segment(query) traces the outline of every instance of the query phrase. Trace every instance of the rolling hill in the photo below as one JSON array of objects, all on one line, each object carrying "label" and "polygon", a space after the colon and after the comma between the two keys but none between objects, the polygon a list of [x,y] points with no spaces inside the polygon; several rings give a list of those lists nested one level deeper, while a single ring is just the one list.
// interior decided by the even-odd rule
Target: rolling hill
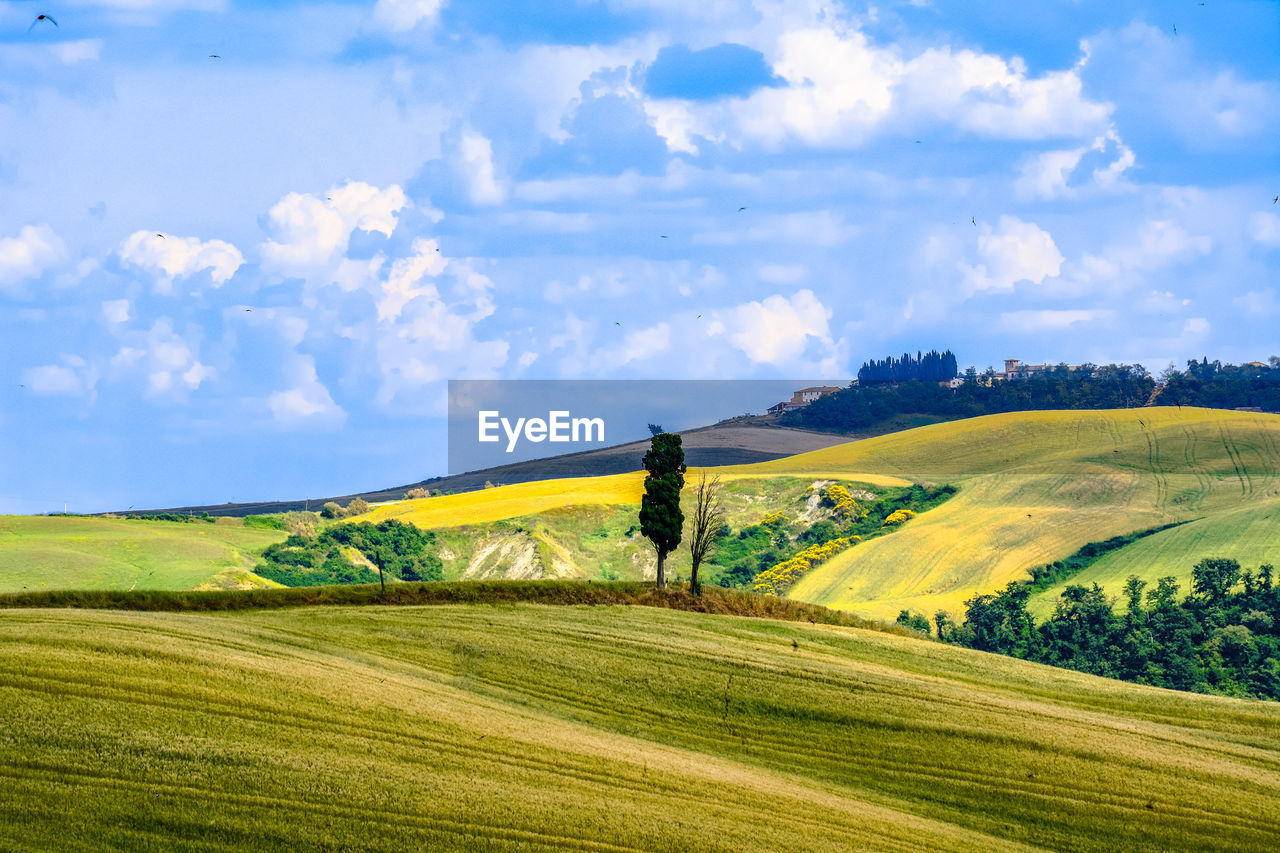
[{"label": "rolling hill", "polygon": [[[832,479],[873,489],[919,482],[957,485],[959,494],[887,535],[860,544],[819,565],[790,590],[791,597],[889,620],[905,607],[930,616],[940,609],[960,616],[965,599],[1025,577],[1027,568],[1066,557],[1087,543],[1176,521],[1189,521],[1114,552],[1068,582],[1100,583],[1115,595],[1130,572],[1153,581],[1166,574],[1187,580],[1191,565],[1204,556],[1234,556],[1248,567],[1280,559],[1280,416],[1206,409],[1148,408],[1106,411],[1021,412],[932,425],[764,462],[711,469],[722,477],[734,530],[777,510],[799,517],[812,485]],[[380,506],[360,520],[401,519],[438,532],[446,578],[561,577],[640,579],[651,575],[652,554],[635,528],[643,474],[624,474],[538,481]],[[19,589],[37,579],[63,586],[196,586],[233,567],[243,572],[253,566],[252,552],[283,534],[232,527],[101,520],[93,539],[66,526],[93,520],[47,519],[8,521],[9,534],[0,531],[0,573],[6,589]],[[1035,596],[1030,607],[1041,616],[1051,609],[1061,586]],[[17,535],[22,525],[58,524],[59,536]],[[687,572],[687,554],[674,554],[672,574]]]},{"label": "rolling hill", "polygon": [[901,636],[854,629],[628,607],[513,606],[325,607],[214,614],[9,609],[0,618],[0,846],[8,849],[393,850],[414,849],[654,851],[1033,850],[1260,850],[1275,847],[1280,815],[1280,706],[1145,688]]},{"label": "rolling hill", "polygon": [[274,584],[251,574],[261,549],[286,537],[283,532],[244,527],[238,520],[222,519],[217,524],[73,516],[0,516],[0,592],[46,589],[150,589],[184,590],[201,587],[224,588],[267,586]]},{"label": "rolling hill", "polygon": [[[1141,543],[1150,560],[1134,558],[1125,568],[1151,580],[1168,573],[1183,576],[1211,543],[1237,540],[1235,552],[1247,565],[1276,560],[1280,546],[1280,528],[1260,526],[1246,539],[1238,537],[1253,510],[1280,508],[1280,416],[1205,409],[1146,408],[1129,410],[1031,412],[989,416],[935,425],[750,467],[758,475],[844,468],[957,485],[961,492],[944,505],[910,522],[899,532],[843,553],[810,573],[791,590],[791,597],[874,616],[891,617],[905,607],[931,615],[940,608],[960,614],[965,598],[1025,577],[1026,568],[1067,556],[1087,543],[1187,518],[1201,521],[1158,534]],[[1113,584],[1123,577],[1113,563],[1095,568],[1093,578]],[[1193,533],[1212,529],[1218,532],[1198,540]],[[1122,550],[1113,559],[1126,560]]]},{"label": "rolling hill", "polygon": [[[808,574],[789,593],[795,598],[890,620],[904,607],[930,616],[939,609],[961,615],[965,599],[1024,577],[1029,567],[1066,557],[1085,544],[1175,521],[1192,521],[1113,553],[1070,582],[1098,582],[1114,594],[1130,572],[1152,580],[1170,574],[1186,580],[1196,560],[1220,552],[1250,565],[1280,560],[1280,529],[1270,522],[1280,509],[1280,416],[1206,409],[1148,408],[1104,411],[1022,412],[949,422],[840,445],[778,460],[714,469],[728,482],[749,483],[762,494],[770,481],[813,482],[826,478],[882,486],[921,482],[958,485],[960,494],[889,535],[849,549]],[[374,511],[373,519],[396,517],[430,528],[447,529],[481,520],[517,519],[520,530],[536,530],[539,523],[570,528],[580,537],[597,528],[617,538],[617,519],[630,518],[639,502],[642,474],[513,485],[474,493],[393,504]],[[1061,587],[1037,595],[1031,606],[1040,615],[1051,609]],[[486,576],[502,576],[500,559]],[[785,506],[761,503],[757,513]],[[582,521],[576,528],[565,517]]]}]

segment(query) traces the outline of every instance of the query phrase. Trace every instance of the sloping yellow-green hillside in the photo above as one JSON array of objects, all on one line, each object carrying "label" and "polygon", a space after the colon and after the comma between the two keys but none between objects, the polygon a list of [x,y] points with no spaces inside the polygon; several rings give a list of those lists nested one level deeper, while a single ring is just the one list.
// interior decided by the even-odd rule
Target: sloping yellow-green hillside
[{"label": "sloping yellow-green hillside", "polygon": [[[639,506],[643,492],[644,471],[627,474],[537,481],[431,498],[400,501],[377,507],[360,519],[375,522],[393,518],[428,529],[450,527],[523,517],[564,507],[598,505]],[[838,469],[818,471],[818,475],[881,486],[910,486],[910,481],[897,476],[872,473],[851,473]],[[721,475],[722,481],[760,477],[751,465],[725,468],[691,469],[686,474],[686,493],[693,492],[700,471]],[[777,472],[769,470],[765,476],[789,476],[789,471]]]},{"label": "sloping yellow-green hillside", "polygon": [[332,850],[599,851],[1098,850],[1273,850],[1280,816],[1280,706],[1136,686],[911,638],[861,630],[629,607],[524,606],[328,607],[216,614],[19,610],[0,612],[0,848],[68,850]]},{"label": "sloping yellow-green hillside", "polygon": [[[1193,523],[1151,537],[1114,554],[1072,582],[1099,582],[1115,593],[1130,572],[1153,580],[1168,573],[1186,579],[1194,561],[1220,551],[1247,564],[1280,560],[1280,527],[1265,522],[1280,504],[1280,416],[1201,409],[1151,408],[1109,411],[1066,411],[1011,413],[923,427],[760,464],[714,469],[723,479],[762,484],[774,479],[815,480],[827,478],[889,486],[918,482],[957,484],[961,493],[888,536],[862,543],[814,570],[791,590],[792,597],[889,619],[905,608],[931,615],[941,608],[959,615],[967,598],[1025,577],[1028,567],[1067,557],[1082,545],[1170,522],[1196,519]],[[373,519],[396,517],[436,530],[511,518],[529,519],[529,535],[536,539],[538,513],[574,514],[574,507],[608,505],[625,512],[639,505],[642,473],[606,477],[544,481],[386,506],[373,511]],[[1051,609],[1059,588],[1033,599],[1036,612]],[[506,569],[496,563],[485,572],[500,577]],[[600,558],[618,563],[611,551]],[[490,550],[494,542],[475,540]]]},{"label": "sloping yellow-green hillside", "polygon": [[[961,492],[942,506],[911,521],[894,535],[869,541],[816,568],[791,590],[792,597],[888,618],[904,607],[931,614],[940,608],[960,613],[964,599],[1024,577],[1026,568],[1067,556],[1087,543],[1177,520],[1205,518],[1201,530],[1219,524],[1237,530],[1241,510],[1276,506],[1280,499],[1280,416],[1200,409],[1152,408],[1128,410],[1012,413],[930,426],[752,466],[760,474],[847,468],[960,486]],[[1151,563],[1130,562],[1124,569],[1150,578],[1184,572],[1208,544],[1184,533],[1175,540],[1186,545],[1154,553]],[[1252,546],[1237,553],[1246,562],[1264,561],[1280,547],[1280,529],[1252,537]],[[1123,579],[1115,571],[1099,580]]]}]

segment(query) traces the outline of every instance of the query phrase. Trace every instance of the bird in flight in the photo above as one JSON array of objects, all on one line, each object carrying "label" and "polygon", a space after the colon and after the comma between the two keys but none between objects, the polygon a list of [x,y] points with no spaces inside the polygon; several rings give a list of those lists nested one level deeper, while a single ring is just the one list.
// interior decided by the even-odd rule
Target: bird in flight
[{"label": "bird in flight", "polygon": [[744,206],[742,206],[738,208],[738,212],[742,212],[746,210],[747,208]]},{"label": "bird in flight", "polygon": [[156,232],[156,236],[162,239],[168,239],[162,233]]},{"label": "bird in flight", "polygon": [[971,221],[975,228],[976,226],[976,217],[971,217]]},{"label": "bird in flight", "polygon": [[221,56],[216,54],[210,54],[208,58],[217,59],[221,59]]},{"label": "bird in flight", "polygon": [[1280,201],[1280,196],[1276,196],[1278,197],[1273,198],[1273,205]]},{"label": "bird in flight", "polygon": [[56,20],[46,14],[42,13],[37,15],[30,26],[28,31],[34,28],[35,25],[42,21],[47,21],[51,23],[56,27],[59,26]]},{"label": "bird in flight", "polygon": [[246,312],[250,312],[253,310],[250,308],[246,308],[245,310]]},{"label": "bird in flight", "polygon": [[660,238],[663,239],[668,239],[668,235],[663,234],[665,235],[660,235]]},{"label": "bird in flight", "polygon": [[1176,25],[1173,25],[1173,34],[1177,36],[1177,32]]}]

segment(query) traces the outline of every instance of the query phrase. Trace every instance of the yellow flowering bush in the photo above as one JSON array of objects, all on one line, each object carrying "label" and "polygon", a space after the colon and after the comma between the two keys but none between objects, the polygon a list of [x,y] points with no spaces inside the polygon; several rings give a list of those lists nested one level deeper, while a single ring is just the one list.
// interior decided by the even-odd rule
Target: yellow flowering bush
[{"label": "yellow flowering bush", "polygon": [[886,527],[903,523],[917,515],[913,511],[905,509],[899,509],[890,514],[884,521],[883,526]]},{"label": "yellow flowering bush", "polygon": [[824,502],[831,507],[835,516],[843,520],[859,517],[859,507],[846,487],[839,484],[831,484],[824,492]]},{"label": "yellow flowering bush", "polygon": [[815,565],[826,560],[860,541],[861,537],[856,535],[851,537],[835,539],[822,544],[808,547],[789,559],[775,565],[756,576],[752,587],[754,591],[767,595],[782,596],[795,582]]},{"label": "yellow flowering bush", "polygon": [[785,526],[788,520],[783,510],[777,510],[766,514],[761,521],[761,525],[771,529],[775,529],[782,526]]}]

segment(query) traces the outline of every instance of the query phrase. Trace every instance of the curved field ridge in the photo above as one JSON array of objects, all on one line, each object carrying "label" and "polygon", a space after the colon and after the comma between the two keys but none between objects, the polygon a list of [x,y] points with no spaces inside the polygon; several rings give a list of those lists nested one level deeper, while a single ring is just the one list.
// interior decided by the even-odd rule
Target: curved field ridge
[{"label": "curved field ridge", "polygon": [[[1179,520],[1204,519],[1186,527],[1200,531],[1221,523],[1227,539],[1244,523],[1241,510],[1280,507],[1280,416],[1205,409],[1148,408],[1126,410],[1029,412],[990,416],[925,427],[750,467],[758,474],[846,468],[960,486],[959,494],[894,533],[849,550],[809,573],[790,592],[791,597],[890,619],[903,607],[932,615],[938,608],[961,613],[964,599],[1024,577],[1029,567],[1065,557],[1087,543]],[[1190,534],[1170,531],[1150,538],[1186,544],[1190,550],[1165,549],[1154,562],[1125,567],[1147,578],[1187,573],[1191,564],[1207,554]],[[1251,534],[1255,547],[1240,553],[1246,563],[1280,559],[1280,526]],[[1114,573],[1096,577],[1112,583]]]},{"label": "curved field ridge", "polygon": [[589,851],[1101,850],[1271,850],[1280,816],[1280,706],[1139,687],[909,638],[853,629],[633,608],[518,606],[316,608],[216,614],[19,610],[0,613],[0,845],[8,849],[394,850]]}]

